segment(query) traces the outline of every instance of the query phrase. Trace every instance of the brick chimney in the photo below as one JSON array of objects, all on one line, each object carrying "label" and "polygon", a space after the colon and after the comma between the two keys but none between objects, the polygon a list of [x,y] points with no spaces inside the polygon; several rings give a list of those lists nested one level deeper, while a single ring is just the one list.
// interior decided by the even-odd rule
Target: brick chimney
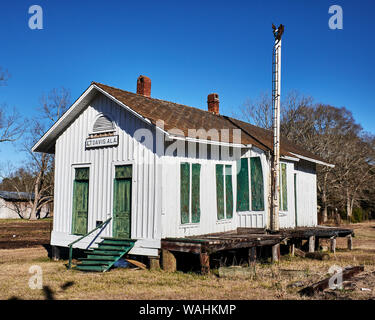
[{"label": "brick chimney", "polygon": [[137,80],[137,94],[140,94],[149,97],[151,96],[151,80],[147,76],[141,75],[140,75]]},{"label": "brick chimney", "polygon": [[208,110],[208,111],[213,113],[217,115],[219,114],[219,97],[217,93],[211,93],[213,94],[209,94],[207,98]]}]

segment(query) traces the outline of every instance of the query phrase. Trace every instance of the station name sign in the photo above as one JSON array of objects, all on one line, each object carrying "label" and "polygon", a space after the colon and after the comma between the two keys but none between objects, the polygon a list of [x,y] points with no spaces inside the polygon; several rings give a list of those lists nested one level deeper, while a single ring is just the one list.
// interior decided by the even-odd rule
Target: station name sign
[{"label": "station name sign", "polygon": [[95,148],[105,147],[112,146],[116,146],[118,145],[119,137],[118,135],[113,135],[115,136],[110,136],[95,138],[87,138],[86,141],[85,145],[86,149]]}]

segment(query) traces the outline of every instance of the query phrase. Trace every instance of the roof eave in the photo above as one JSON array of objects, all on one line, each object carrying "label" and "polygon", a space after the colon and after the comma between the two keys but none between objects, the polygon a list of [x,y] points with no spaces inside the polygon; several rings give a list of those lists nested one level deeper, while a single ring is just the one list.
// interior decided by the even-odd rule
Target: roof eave
[{"label": "roof eave", "polygon": [[92,96],[95,87],[92,83],[82,94],[70,107],[43,135],[35,144],[32,148],[31,147],[32,152],[41,152],[50,153],[53,149],[53,145],[55,141],[59,135],[60,131],[56,132],[56,130],[66,122],[70,122],[79,112],[73,112],[76,110],[76,106],[80,105],[83,101],[90,100]]},{"label": "roof eave", "polygon": [[294,153],[290,153],[297,157],[304,160],[315,163],[326,166],[333,168],[335,167],[335,165],[322,161],[315,159],[304,156]]}]

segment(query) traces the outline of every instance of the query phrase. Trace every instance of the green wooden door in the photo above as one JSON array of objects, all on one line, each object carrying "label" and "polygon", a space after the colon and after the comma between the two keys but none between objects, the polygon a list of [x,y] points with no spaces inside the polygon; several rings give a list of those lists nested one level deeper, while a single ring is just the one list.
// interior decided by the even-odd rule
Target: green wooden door
[{"label": "green wooden door", "polygon": [[115,171],[114,189],[113,208],[113,236],[117,238],[130,238],[131,214],[131,203],[132,169],[132,165],[128,165],[124,166],[116,166]]},{"label": "green wooden door", "polygon": [[72,229],[72,233],[76,235],[83,235],[87,233],[88,211],[88,206],[89,184],[89,168],[75,168],[75,178],[73,188],[73,210]]}]

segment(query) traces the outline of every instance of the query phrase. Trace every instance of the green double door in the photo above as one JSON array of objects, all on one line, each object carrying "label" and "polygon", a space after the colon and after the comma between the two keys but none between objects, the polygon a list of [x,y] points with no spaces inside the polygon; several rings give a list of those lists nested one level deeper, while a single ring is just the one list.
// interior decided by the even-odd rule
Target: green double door
[{"label": "green double door", "polygon": [[125,165],[123,166],[115,166],[115,173],[113,199],[113,237],[120,238],[130,238],[131,234],[130,232],[131,228],[131,204],[132,182],[132,165]]}]

